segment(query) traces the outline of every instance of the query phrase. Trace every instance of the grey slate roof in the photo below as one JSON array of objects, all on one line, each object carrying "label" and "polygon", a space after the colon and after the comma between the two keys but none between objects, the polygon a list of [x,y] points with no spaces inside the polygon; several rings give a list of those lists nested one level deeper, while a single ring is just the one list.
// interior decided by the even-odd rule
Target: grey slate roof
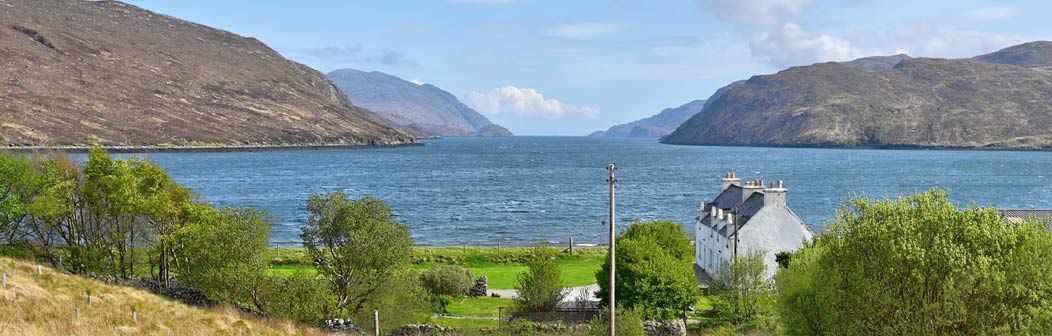
[{"label": "grey slate roof", "polygon": [[1043,223],[1052,231],[1052,209],[1000,209],[999,211],[1004,217],[1004,221],[1007,223],[1017,223],[1033,219]]},{"label": "grey slate roof", "polygon": [[[750,218],[764,206],[764,194],[760,192],[753,193],[748,199],[743,202],[741,201],[743,192],[742,188],[736,185],[732,185],[719,194],[713,202],[707,203],[702,211],[706,214],[699,221],[704,225],[710,227],[712,226],[711,210],[715,207],[726,210],[731,209],[737,209],[739,213],[737,225],[739,228],[745,226]],[[724,236],[728,236],[728,230],[726,227],[718,232]]]}]

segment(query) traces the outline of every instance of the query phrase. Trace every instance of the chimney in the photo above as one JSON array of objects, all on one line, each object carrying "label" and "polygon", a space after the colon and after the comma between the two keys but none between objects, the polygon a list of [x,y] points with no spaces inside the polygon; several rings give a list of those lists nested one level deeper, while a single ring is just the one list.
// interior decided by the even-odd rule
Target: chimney
[{"label": "chimney", "polygon": [[732,172],[726,173],[721,181],[722,183],[722,191],[727,190],[730,186],[734,185],[739,186],[741,181],[740,179],[736,177],[736,173]]},{"label": "chimney", "polygon": [[742,202],[746,201],[753,193],[761,191],[764,189],[763,182],[762,180],[756,180],[747,182],[743,188],[742,193]]},{"label": "chimney", "polygon": [[776,182],[772,182],[768,188],[763,190],[764,194],[764,206],[778,206],[785,207],[787,203],[787,189],[785,189],[783,185],[783,181],[780,180]]}]

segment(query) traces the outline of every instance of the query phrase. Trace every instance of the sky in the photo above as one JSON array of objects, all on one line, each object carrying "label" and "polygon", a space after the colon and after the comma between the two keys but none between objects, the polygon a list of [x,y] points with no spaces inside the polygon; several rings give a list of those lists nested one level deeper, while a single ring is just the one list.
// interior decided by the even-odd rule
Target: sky
[{"label": "sky", "polygon": [[770,74],[789,67],[829,61],[843,61],[868,56],[904,53],[917,57],[961,58],[980,55],[1023,42],[1052,39],[1052,0],[989,1],[967,0],[943,1],[871,0],[684,0],[676,1],[407,0],[401,1],[131,0],[132,5],[258,39],[288,58],[325,72],[345,68],[383,72],[419,83],[430,83],[450,92],[495,122],[520,135],[581,135],[645,117],[708,96],[726,84],[760,74]]}]

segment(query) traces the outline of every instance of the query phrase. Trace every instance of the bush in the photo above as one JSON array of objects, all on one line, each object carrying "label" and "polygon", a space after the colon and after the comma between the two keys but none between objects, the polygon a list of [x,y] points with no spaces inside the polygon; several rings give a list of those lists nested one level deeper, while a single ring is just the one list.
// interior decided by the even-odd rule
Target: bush
[{"label": "bush", "polygon": [[[693,269],[693,247],[679,224],[669,221],[656,221],[658,222],[634,223],[617,239],[616,292],[618,303],[629,309],[639,308],[647,319],[671,320],[678,318],[688,307],[696,302],[700,293]],[[600,289],[597,295],[604,298],[609,296],[609,280],[610,262],[608,257],[596,275]]]},{"label": "bush", "polygon": [[[643,314],[638,308],[634,309],[628,309],[618,308],[616,312],[616,326],[615,335],[622,336],[640,336],[644,335],[643,326]],[[609,328],[609,307],[604,307],[599,314],[594,317],[589,323],[591,330],[590,335],[601,336],[606,336],[610,335]]]},{"label": "bush", "polygon": [[[518,310],[524,312],[542,312],[553,311],[566,295],[566,290],[560,284],[561,272],[554,261],[549,258],[538,258],[527,263],[528,270],[518,275],[518,283],[516,287],[520,296],[515,300],[515,305]],[[543,253],[544,247],[536,248],[537,253]]]},{"label": "bush", "polygon": [[718,310],[737,325],[750,323],[753,319],[770,313],[773,307],[774,293],[774,285],[771,280],[765,277],[766,269],[764,261],[764,253],[759,250],[735,257],[731,262],[723,263],[718,273],[710,284],[709,292],[721,299],[715,301]]},{"label": "bush", "polygon": [[962,210],[950,203],[945,191],[933,190],[926,193],[899,198],[878,200],[858,198],[846,201],[827,232],[795,254],[788,268],[776,275],[783,326],[789,334],[1050,334],[1052,325],[1052,259],[1046,256],[1052,249],[1052,236],[1041,224],[1032,222],[1007,224],[995,209],[971,207]]},{"label": "bush", "polygon": [[422,285],[432,294],[437,295],[458,296],[468,294],[471,288],[474,284],[474,278],[471,272],[459,266],[445,265],[440,265],[427,269],[421,276]]},{"label": "bush", "polygon": [[318,325],[326,318],[336,317],[336,310],[334,305],[335,299],[334,295],[326,285],[324,280],[309,272],[302,271],[286,277],[276,276],[268,276],[269,283],[267,295],[268,299],[267,311],[273,316],[289,318],[310,325]]}]

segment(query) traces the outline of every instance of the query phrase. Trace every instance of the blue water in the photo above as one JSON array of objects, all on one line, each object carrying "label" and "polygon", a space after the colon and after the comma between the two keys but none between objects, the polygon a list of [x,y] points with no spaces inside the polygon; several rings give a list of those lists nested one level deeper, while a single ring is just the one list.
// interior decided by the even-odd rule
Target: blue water
[{"label": "blue water", "polygon": [[138,154],[154,159],[178,181],[195,190],[202,198],[220,206],[246,206],[267,209],[280,221],[271,238],[275,246],[298,246],[300,227],[306,220],[305,201],[308,195],[342,189],[355,196],[374,195],[390,203],[399,221],[409,226],[417,245],[526,245],[543,241],[564,242],[571,236],[579,243],[603,243],[604,220],[607,207],[606,163],[618,162],[618,225],[625,225],[637,220],[670,219],[692,228],[700,201],[712,199],[720,189],[720,177],[727,171],[736,171],[741,179],[785,180],[790,207],[818,232],[832,218],[841,199],[848,195],[893,196],[937,186],[948,189],[954,202],[1016,208],[1052,208],[1052,152],[865,150],[677,146],[658,144],[655,140],[575,137],[513,137],[505,138],[450,138],[426,141],[426,146],[388,149],[222,153]]}]

